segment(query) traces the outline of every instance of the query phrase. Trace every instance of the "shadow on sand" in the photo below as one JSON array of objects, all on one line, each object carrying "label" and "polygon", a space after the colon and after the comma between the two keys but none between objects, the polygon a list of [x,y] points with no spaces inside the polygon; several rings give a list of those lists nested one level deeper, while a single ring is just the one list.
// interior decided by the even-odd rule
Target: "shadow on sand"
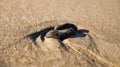
[{"label": "shadow on sand", "polygon": [[90,31],[85,29],[82,29],[78,30],[75,36],[73,34],[72,38],[79,37],[85,37],[89,32]]},{"label": "shadow on sand", "polygon": [[40,31],[36,32],[33,33],[26,36],[27,37],[31,39],[34,43],[35,44],[36,44],[35,41],[38,36],[41,36],[40,40],[41,39],[43,41],[44,41],[44,37],[47,32],[54,29],[54,27],[48,27],[50,28],[46,28]]}]

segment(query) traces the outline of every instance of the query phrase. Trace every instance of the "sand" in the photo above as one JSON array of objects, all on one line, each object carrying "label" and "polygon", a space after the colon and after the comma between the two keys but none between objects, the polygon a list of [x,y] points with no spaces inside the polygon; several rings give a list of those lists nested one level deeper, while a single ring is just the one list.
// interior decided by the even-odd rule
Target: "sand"
[{"label": "sand", "polygon": [[[0,67],[49,67],[89,67],[119,67],[120,65],[120,37],[120,29],[120,4],[119,6],[120,2],[119,0],[91,0],[93,1],[87,0],[71,0],[73,1],[67,0],[17,0],[1,0],[0,3]],[[32,33],[37,32],[45,28],[57,25],[68,22],[75,24],[78,28],[79,29],[84,29],[89,30],[89,33],[84,37],[77,37],[69,38],[63,41],[63,42],[68,50],[67,50],[62,47],[57,45],[57,44],[61,44],[55,40],[51,39],[49,39],[54,41],[55,42],[49,41],[50,42],[55,43],[55,45],[54,46],[50,45],[51,49],[47,49],[47,47],[50,48],[46,45],[43,45],[47,42],[43,42],[38,39],[37,41],[38,45],[43,46],[43,47],[48,50],[41,50],[40,47],[36,47],[35,43],[29,38],[23,38],[26,36]]]}]

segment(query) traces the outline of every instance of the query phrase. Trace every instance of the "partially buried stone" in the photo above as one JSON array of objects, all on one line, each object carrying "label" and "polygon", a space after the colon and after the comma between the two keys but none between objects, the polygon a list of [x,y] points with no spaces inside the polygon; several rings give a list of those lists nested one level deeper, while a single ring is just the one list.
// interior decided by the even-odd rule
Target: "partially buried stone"
[{"label": "partially buried stone", "polygon": [[75,35],[75,30],[72,28],[66,28],[68,29],[58,30],[53,30],[49,31],[46,35],[47,38],[54,38],[58,39],[63,40],[73,35]]}]

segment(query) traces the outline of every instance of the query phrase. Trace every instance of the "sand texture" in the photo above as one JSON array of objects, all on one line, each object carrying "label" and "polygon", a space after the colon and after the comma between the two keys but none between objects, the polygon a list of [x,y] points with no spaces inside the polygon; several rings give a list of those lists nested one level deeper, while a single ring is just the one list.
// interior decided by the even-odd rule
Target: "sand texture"
[{"label": "sand texture", "polygon": [[[120,22],[120,1],[118,0],[63,0],[12,0],[1,0],[0,3],[0,67],[120,67]],[[44,34],[50,30],[57,25],[60,25],[65,23],[71,23],[75,24],[79,31],[80,30],[84,30],[81,34],[77,32],[77,34],[62,41],[61,42],[57,39],[44,37],[44,38],[45,39],[41,40],[43,34]]]}]

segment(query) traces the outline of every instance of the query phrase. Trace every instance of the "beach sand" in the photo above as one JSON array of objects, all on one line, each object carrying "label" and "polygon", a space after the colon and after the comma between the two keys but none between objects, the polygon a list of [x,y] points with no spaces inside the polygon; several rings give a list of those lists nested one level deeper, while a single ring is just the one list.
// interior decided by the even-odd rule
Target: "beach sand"
[{"label": "beach sand", "polygon": [[[0,67],[52,67],[119,67],[120,65],[120,22],[120,1],[118,0],[66,0],[17,0],[1,0],[0,3]],[[78,28],[79,29],[84,29],[89,30],[89,34],[85,37],[75,38],[69,38],[63,41],[65,44],[68,50],[67,51],[60,47],[56,41],[49,41],[47,42],[52,42],[57,45],[52,46],[48,45],[52,48],[44,51],[34,45],[36,44],[29,38],[21,39],[28,35],[35,32],[39,31],[42,29],[52,26],[58,25],[62,23],[64,23],[68,22],[75,24]],[[47,43],[46,40],[43,44],[39,39],[35,41],[40,45],[44,47],[43,48],[47,49],[47,47],[50,48],[46,45],[43,45]]]}]

